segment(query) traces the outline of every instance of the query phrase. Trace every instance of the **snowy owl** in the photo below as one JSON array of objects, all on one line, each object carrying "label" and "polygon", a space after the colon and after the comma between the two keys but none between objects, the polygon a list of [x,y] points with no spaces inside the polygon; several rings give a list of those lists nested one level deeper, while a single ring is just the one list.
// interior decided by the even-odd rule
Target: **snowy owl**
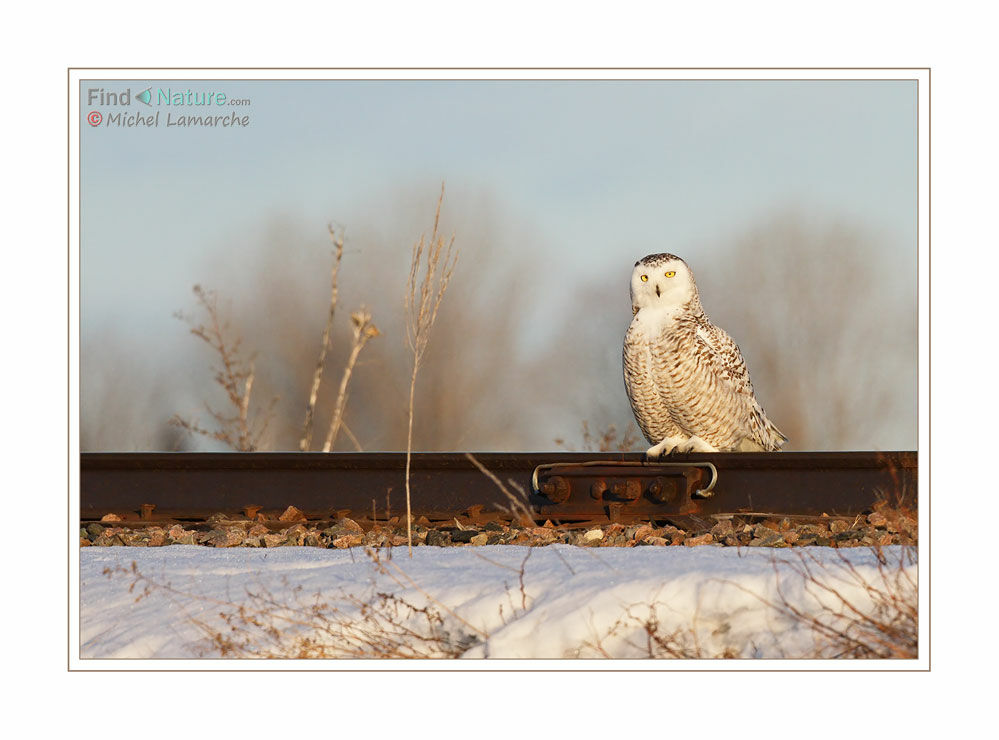
[{"label": "snowy owl", "polygon": [[774,451],[788,440],[767,417],[756,399],[746,365],[737,345],[726,332],[710,322],[701,305],[694,277],[687,264],[677,256],[664,253],[650,255],[635,263],[631,281],[633,319],[625,337],[623,352],[624,382],[637,423],[652,446],[646,454],[651,459],[673,452]]}]

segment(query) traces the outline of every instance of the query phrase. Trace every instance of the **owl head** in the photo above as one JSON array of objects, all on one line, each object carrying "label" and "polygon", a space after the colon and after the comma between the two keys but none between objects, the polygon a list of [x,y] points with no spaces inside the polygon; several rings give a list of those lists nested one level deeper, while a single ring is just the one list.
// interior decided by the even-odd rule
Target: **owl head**
[{"label": "owl head", "polygon": [[644,308],[654,308],[671,309],[681,307],[697,296],[696,286],[692,272],[686,263],[679,257],[666,253],[660,253],[647,256],[636,262],[631,279],[631,297],[634,314]]}]

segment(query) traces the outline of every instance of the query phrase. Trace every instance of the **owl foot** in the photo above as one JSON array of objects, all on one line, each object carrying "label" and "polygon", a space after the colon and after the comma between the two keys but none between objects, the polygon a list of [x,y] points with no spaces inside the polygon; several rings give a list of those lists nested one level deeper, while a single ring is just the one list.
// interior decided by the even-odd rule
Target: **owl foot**
[{"label": "owl foot", "polygon": [[683,452],[718,452],[718,449],[709,444],[698,436],[693,436],[678,447],[678,451]]},{"label": "owl foot", "polygon": [[664,438],[660,443],[648,449],[646,453],[646,459],[657,459],[675,452],[681,453],[694,452],[718,452],[718,449],[708,443],[698,436],[689,437],[681,436],[673,436]]},{"label": "owl foot", "polygon": [[647,450],[646,455],[646,459],[657,459],[669,454],[677,450],[683,445],[687,443],[688,439],[682,436],[667,437],[660,442]]}]

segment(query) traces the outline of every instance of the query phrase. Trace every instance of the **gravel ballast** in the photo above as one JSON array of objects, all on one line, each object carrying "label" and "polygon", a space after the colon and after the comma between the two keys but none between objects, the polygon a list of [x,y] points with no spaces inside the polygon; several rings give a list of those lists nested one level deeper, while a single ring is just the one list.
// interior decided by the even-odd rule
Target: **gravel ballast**
[{"label": "gravel ballast", "polygon": [[[808,519],[721,517],[685,528],[652,522],[637,524],[606,523],[586,526],[553,525],[529,526],[492,521],[485,523],[432,523],[420,517],[413,524],[413,545],[421,547],[470,547],[507,544],[533,546],[544,546],[557,543],[586,547],[684,546],[761,547],[877,547],[918,544],[916,512],[875,505],[871,512],[850,519],[826,517]],[[268,523],[246,519],[230,519],[218,514],[201,524],[183,523],[161,525],[109,520],[90,523],[80,529],[80,546],[139,546],[154,547],[182,544],[222,548],[231,547],[272,547],[295,546],[331,548],[406,546],[407,542],[406,523],[396,518],[365,527],[349,518],[319,523],[305,521]]]}]

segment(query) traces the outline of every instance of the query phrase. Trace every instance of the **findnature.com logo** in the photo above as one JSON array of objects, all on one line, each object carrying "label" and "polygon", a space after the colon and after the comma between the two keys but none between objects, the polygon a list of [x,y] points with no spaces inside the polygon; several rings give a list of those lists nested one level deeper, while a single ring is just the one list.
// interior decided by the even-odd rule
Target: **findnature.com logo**
[{"label": "findnature.com logo", "polygon": [[116,91],[90,87],[87,91],[87,107],[132,107],[133,100],[150,108],[168,107],[161,119],[161,110],[147,115],[125,111],[112,111],[105,114],[98,110],[91,110],[86,117],[92,127],[138,128],[181,127],[210,127],[214,128],[247,127],[250,123],[250,115],[240,115],[235,111],[227,114],[201,115],[174,113],[169,109],[190,107],[207,108],[250,106],[250,98],[234,98],[219,90],[197,91],[190,89],[180,90],[149,87],[133,95],[131,88]]}]

